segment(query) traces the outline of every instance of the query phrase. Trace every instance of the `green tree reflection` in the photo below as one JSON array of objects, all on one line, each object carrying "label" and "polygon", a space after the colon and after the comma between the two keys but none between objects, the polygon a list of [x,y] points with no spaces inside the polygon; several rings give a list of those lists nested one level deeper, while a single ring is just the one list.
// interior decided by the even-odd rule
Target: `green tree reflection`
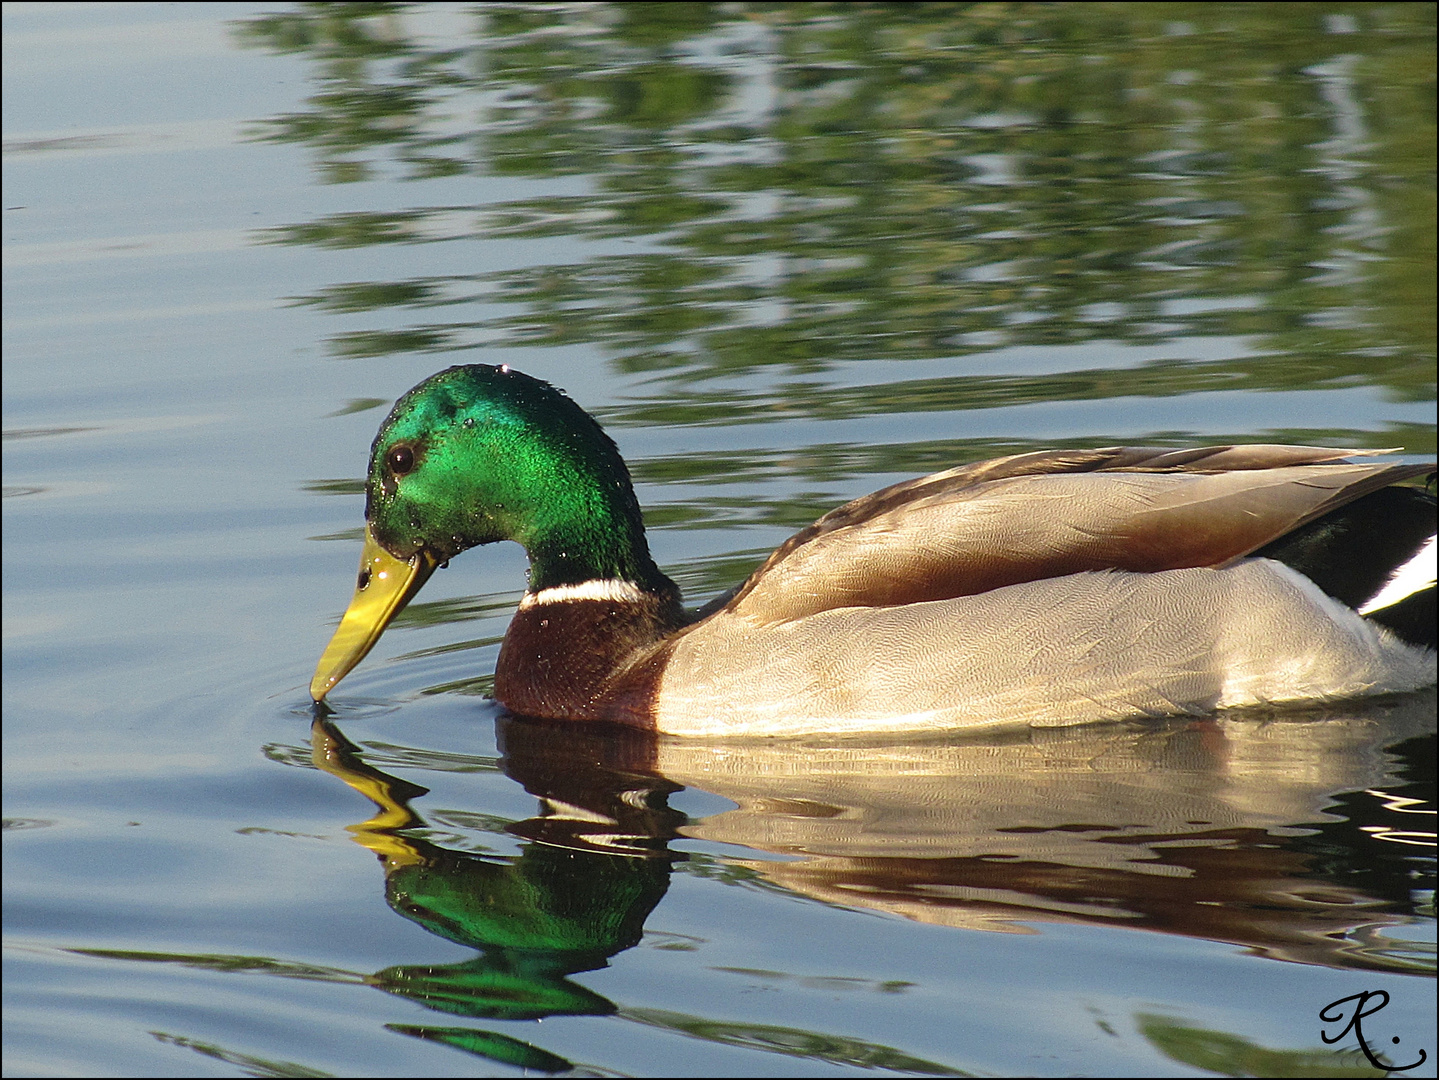
[{"label": "green tree reflection", "polygon": [[[331,348],[348,357],[479,346],[600,344],[622,370],[665,372],[668,422],[700,422],[737,402],[715,379],[742,374],[757,404],[812,415],[1148,395],[1379,385],[1395,400],[1428,400],[1434,387],[1433,5],[1115,4],[628,3],[569,6],[481,4],[464,34],[437,43],[406,4],[308,4],[239,25],[242,41],[313,58],[316,88],[305,111],[266,121],[261,137],[311,147],[328,181],[482,175],[571,182],[571,194],[324,216],[271,233],[274,242],[331,246],[559,237],[575,240],[578,257],[471,274],[337,284],[299,300],[334,312],[399,307],[432,315],[403,328],[335,334]],[[1153,363],[1056,376],[926,380],[834,389],[805,379],[847,361],[924,359],[1087,341],[1152,349]],[[1205,356],[1186,346],[1195,337],[1228,343]]]}]

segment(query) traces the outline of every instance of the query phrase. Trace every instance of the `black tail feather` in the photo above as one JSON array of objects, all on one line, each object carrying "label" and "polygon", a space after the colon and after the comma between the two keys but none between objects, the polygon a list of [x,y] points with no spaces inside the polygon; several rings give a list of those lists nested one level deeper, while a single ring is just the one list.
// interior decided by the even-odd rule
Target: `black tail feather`
[{"label": "black tail feather", "polygon": [[[1252,556],[1275,559],[1311,579],[1328,595],[1359,610],[1382,590],[1395,570],[1414,557],[1436,530],[1436,498],[1425,491],[1408,487],[1390,487],[1375,491],[1298,529],[1254,552]],[[1367,616],[1412,644],[1436,648],[1435,589],[1431,586]]]}]

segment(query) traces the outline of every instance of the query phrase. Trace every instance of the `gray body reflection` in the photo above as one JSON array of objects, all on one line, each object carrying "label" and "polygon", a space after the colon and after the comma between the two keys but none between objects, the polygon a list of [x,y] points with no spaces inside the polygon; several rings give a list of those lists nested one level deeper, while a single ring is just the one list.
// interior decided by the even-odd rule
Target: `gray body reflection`
[{"label": "gray body reflection", "polygon": [[[1433,692],[1390,702],[1288,716],[1235,715],[1190,722],[1027,730],[1011,737],[929,743],[757,742],[719,746],[669,738],[657,744],[656,770],[670,780],[725,796],[739,806],[685,826],[682,834],[788,858],[751,858],[743,863],[775,884],[824,901],[882,910],[930,923],[997,931],[1024,931],[1037,921],[1099,922],[1232,941],[1284,960],[1396,970],[1432,969],[1432,956],[1415,956],[1410,942],[1390,939],[1384,928],[1410,920],[1409,858],[1433,853],[1433,803],[1408,799],[1392,745],[1423,746],[1435,728]],[[1390,872],[1360,872],[1365,860],[1377,858]]]}]

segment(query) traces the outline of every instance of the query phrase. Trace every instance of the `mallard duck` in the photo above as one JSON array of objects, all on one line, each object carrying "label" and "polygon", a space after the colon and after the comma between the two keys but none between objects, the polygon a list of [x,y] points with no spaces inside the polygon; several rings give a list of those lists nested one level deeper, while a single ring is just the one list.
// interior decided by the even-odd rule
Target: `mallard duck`
[{"label": "mallard duck", "polygon": [[898,484],[835,509],[785,542],[737,589],[692,613],[650,554],[633,485],[619,451],[597,422],[557,388],[505,366],[464,365],[428,377],[398,401],[373,442],[368,475],[365,540],[356,592],[311,681],[318,704],[361,659],[438,566],[471,547],[509,539],[524,545],[530,562],[528,586],[504,639],[495,672],[494,696],[514,713],[551,718],[614,721],[687,736],[737,736],[1063,724],[1412,690],[1435,681],[1434,499],[1423,490],[1393,485],[1434,470],[1434,465],[1346,461],[1372,452],[1284,445],[1049,450],[983,461]]}]

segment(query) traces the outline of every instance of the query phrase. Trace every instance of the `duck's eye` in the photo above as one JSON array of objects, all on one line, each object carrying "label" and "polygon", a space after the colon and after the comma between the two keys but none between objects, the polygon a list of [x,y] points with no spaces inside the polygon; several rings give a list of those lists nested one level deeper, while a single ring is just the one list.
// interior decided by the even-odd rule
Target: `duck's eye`
[{"label": "duck's eye", "polygon": [[387,463],[393,475],[398,476],[405,475],[413,469],[415,463],[413,449],[405,444],[400,444],[391,448],[387,455]]}]

